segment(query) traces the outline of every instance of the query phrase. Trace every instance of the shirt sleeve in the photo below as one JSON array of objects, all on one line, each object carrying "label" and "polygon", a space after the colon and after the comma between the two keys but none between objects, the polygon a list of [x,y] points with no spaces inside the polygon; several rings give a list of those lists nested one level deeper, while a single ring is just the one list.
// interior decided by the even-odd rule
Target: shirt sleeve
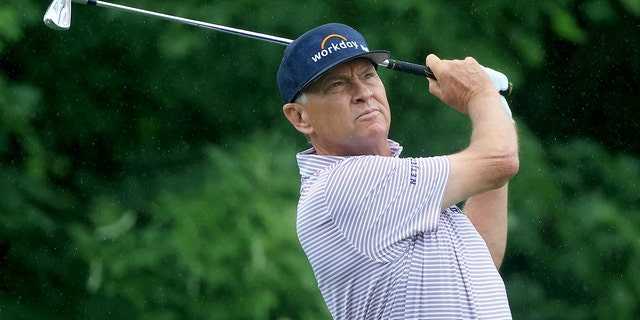
[{"label": "shirt sleeve", "polygon": [[327,207],[334,222],[346,238],[362,253],[378,261],[387,262],[397,258],[404,250],[407,240],[422,232],[426,233],[435,231],[437,227],[441,204],[448,179],[450,167],[448,157],[414,158],[401,158],[374,156],[364,156],[347,159],[332,170],[327,180],[326,199]]}]

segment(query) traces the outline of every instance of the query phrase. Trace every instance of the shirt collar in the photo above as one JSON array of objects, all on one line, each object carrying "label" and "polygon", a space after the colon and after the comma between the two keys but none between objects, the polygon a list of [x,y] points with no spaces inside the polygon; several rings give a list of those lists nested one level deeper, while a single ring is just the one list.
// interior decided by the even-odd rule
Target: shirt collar
[{"label": "shirt collar", "polygon": [[[311,148],[297,154],[296,156],[302,180],[308,178],[317,172],[333,164],[354,156],[341,156],[321,155],[317,155],[315,148]],[[399,157],[402,151],[403,147],[395,141],[389,139],[388,143],[393,157]]]}]

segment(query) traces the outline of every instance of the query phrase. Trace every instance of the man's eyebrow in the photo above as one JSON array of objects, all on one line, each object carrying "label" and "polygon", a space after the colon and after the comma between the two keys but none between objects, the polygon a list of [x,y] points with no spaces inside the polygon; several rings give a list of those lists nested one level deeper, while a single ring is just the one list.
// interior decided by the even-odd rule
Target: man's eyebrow
[{"label": "man's eyebrow", "polygon": [[367,71],[374,70],[375,72],[376,68],[373,64],[365,64],[367,65],[363,65],[361,69],[360,67],[360,70],[369,70]]},{"label": "man's eyebrow", "polygon": [[324,81],[329,80],[330,80],[338,78],[342,78],[346,77],[345,73],[329,73],[331,74],[322,75],[324,76],[320,78]]},{"label": "man's eyebrow", "polygon": [[[322,75],[307,86],[307,88],[314,86],[319,86],[317,85],[324,86],[326,83],[326,81],[330,81],[336,79],[343,79],[349,77],[350,72],[346,71],[329,70]],[[358,73],[377,72],[375,66],[370,63],[361,66],[357,68]]]},{"label": "man's eyebrow", "polygon": [[338,79],[346,77],[345,73],[335,72],[327,72],[314,81],[311,85],[317,84],[319,85],[323,85],[328,81],[336,79]]}]

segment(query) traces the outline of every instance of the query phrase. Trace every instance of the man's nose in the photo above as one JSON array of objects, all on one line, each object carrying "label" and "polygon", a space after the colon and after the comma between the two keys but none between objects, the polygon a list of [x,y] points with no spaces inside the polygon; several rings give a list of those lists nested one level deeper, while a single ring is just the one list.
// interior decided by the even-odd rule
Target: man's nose
[{"label": "man's nose", "polygon": [[354,92],[353,98],[354,102],[358,103],[359,102],[365,102],[369,100],[372,96],[373,94],[372,90],[364,83],[361,80],[357,79],[352,81],[352,89]]}]

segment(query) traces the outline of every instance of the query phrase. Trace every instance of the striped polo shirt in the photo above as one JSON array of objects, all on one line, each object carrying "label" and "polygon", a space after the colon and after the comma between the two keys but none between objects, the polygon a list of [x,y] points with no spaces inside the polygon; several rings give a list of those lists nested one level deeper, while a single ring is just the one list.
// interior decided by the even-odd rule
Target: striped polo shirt
[{"label": "striped polo shirt", "polygon": [[301,193],[298,205],[297,230],[300,243],[310,262],[321,293],[334,319],[510,319],[511,315],[503,282],[493,263],[486,244],[462,211],[454,206],[444,211],[440,209],[450,169],[448,157],[412,158],[399,158],[402,147],[389,139],[393,156],[317,156],[313,148],[298,154],[297,159],[302,178]]}]

